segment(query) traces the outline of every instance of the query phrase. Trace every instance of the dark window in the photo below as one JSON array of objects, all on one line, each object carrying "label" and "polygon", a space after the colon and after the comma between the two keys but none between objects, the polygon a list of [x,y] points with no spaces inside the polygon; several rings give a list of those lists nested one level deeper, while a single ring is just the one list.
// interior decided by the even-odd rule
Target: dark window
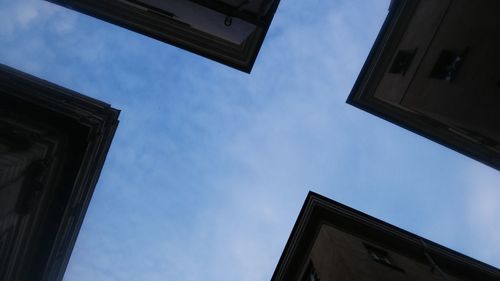
[{"label": "dark window", "polygon": [[460,68],[463,63],[466,54],[468,50],[467,48],[464,52],[460,53],[455,52],[447,50],[443,50],[438,58],[432,71],[430,75],[431,78],[444,80],[452,82],[455,79]]},{"label": "dark window", "polygon": [[320,278],[319,278],[317,273],[312,263],[313,262],[310,262],[306,271],[302,279],[302,281],[320,281]]},{"label": "dark window", "polygon": [[384,265],[388,266],[396,270],[401,271],[405,271],[396,265],[394,263],[388,252],[384,250],[365,243],[364,244],[364,245],[372,259],[377,262]]},{"label": "dark window", "polygon": [[415,50],[399,50],[389,70],[389,73],[406,75],[405,74],[406,72],[411,64],[411,63],[416,52],[416,48]]},{"label": "dark window", "polygon": [[384,251],[379,249],[371,248],[373,249],[369,249],[370,254],[375,261],[383,263],[388,265],[392,265],[392,263],[388,256],[387,252]]}]

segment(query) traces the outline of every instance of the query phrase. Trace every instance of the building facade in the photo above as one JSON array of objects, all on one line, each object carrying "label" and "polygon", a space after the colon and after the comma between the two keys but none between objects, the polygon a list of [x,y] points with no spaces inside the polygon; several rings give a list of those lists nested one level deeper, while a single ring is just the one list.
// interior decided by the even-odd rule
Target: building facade
[{"label": "building facade", "polygon": [[87,97],[3,65],[0,65],[0,280],[4,281],[61,280],[72,250],[118,123],[119,111],[100,101]]},{"label": "building facade", "polygon": [[252,68],[278,6],[280,0],[106,0],[46,0],[132,30],[222,63],[235,68],[249,73]]},{"label": "building facade", "polygon": [[276,281],[420,281],[500,281],[500,270],[384,222],[317,194],[310,192],[303,206],[271,280]]},{"label": "building facade", "polygon": [[497,33],[500,28],[500,1],[494,0],[473,1],[469,0],[393,0],[386,20],[347,101],[353,105],[426,137],[495,168],[500,170],[500,54],[500,38]]}]

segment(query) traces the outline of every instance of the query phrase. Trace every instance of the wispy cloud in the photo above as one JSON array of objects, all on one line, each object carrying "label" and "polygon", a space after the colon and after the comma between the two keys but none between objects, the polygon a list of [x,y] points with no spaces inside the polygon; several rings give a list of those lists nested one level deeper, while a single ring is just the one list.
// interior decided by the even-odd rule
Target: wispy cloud
[{"label": "wispy cloud", "polygon": [[476,243],[482,246],[472,251],[485,259],[486,262],[490,262],[500,266],[500,220],[498,219],[500,215],[500,204],[498,204],[500,197],[500,174],[496,171],[490,168],[484,168],[480,163],[472,163],[468,176],[470,188],[466,194],[466,218],[468,223],[467,227],[475,230],[477,241],[475,238]]},{"label": "wispy cloud", "polygon": [[[121,123],[79,237],[65,280],[269,280],[307,191],[311,189],[447,245],[454,246],[495,264],[500,264],[500,257],[489,251],[491,245],[465,242],[471,237],[496,238],[500,227],[491,219],[500,215],[492,200],[500,180],[480,164],[469,174],[471,160],[386,122],[346,105],[345,100],[387,11],[388,1],[308,1],[288,0],[282,2],[251,75],[243,74],[208,60],[123,29],[42,1],[1,1],[0,32],[0,61],[110,103],[122,110]],[[456,234],[465,224],[471,226],[469,232]],[[484,202],[478,210],[473,208],[475,202]]]}]

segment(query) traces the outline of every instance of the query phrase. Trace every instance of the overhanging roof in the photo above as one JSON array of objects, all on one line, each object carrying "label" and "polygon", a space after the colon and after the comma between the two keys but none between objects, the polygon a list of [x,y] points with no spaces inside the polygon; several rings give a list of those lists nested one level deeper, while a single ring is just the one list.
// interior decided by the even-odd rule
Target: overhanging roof
[{"label": "overhanging roof", "polygon": [[252,68],[278,5],[280,0],[106,0],[46,0],[143,34],[164,42],[168,43],[246,72],[250,72]]},{"label": "overhanging roof", "polygon": [[[8,248],[0,247],[3,255],[0,259],[0,280],[62,280],[65,270],[117,126],[119,111],[102,102],[0,64],[0,126],[2,130],[0,148],[6,148],[9,155],[0,154],[0,164],[18,174],[22,184],[21,191],[25,196],[12,196],[14,209],[7,209],[9,222],[4,215],[0,218],[1,243]],[[0,189],[12,187],[9,175],[0,172]],[[17,167],[29,167],[21,171],[15,171]],[[5,161],[4,157],[9,157],[10,165]],[[10,224],[8,229],[3,228],[6,224]]]},{"label": "overhanging roof", "polygon": [[[500,24],[497,15],[500,10],[500,1],[479,1],[457,0],[435,1],[392,0],[388,15],[347,100],[350,104],[445,146],[494,168],[500,171],[500,111],[496,110],[500,106],[498,66],[499,59],[497,50],[500,45],[496,31]],[[457,50],[465,55],[470,48],[458,77],[455,81],[447,81],[434,78],[430,67],[436,67],[441,56],[448,50]],[[410,62],[407,73],[391,73],[401,51],[411,52],[413,58]],[[389,96],[397,96],[394,100],[382,98],[384,92]],[[421,19],[414,22],[417,12]],[[427,29],[422,26],[422,22],[429,25]],[[431,5],[435,5],[437,9],[428,9]],[[422,4],[430,6],[422,8]],[[424,19],[427,12],[428,20]]]},{"label": "overhanging roof", "polygon": [[[425,250],[443,270],[455,273],[469,280],[496,281],[500,279],[500,270],[494,267],[469,257],[433,242],[392,225],[313,192],[309,192],[301,210],[272,277],[271,281],[291,281],[298,280],[301,270],[307,263],[308,256],[322,225],[328,225],[353,235],[367,239],[380,245],[386,245],[388,249],[392,249],[423,263],[428,263],[425,257]],[[425,249],[421,241],[426,243]]]}]

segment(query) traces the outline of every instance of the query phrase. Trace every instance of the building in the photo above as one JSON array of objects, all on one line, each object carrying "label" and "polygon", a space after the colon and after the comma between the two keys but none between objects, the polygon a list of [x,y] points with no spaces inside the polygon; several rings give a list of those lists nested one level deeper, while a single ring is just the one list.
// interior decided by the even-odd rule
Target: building
[{"label": "building", "polygon": [[195,53],[235,68],[249,73],[252,68],[278,6],[280,0],[111,0],[107,1],[97,0],[46,0],[129,29]]},{"label": "building", "polygon": [[500,171],[500,51],[500,38],[498,34],[500,27],[500,0],[393,0],[386,20],[347,101],[348,103],[428,138],[477,160]]},{"label": "building", "polygon": [[500,281],[500,270],[384,222],[317,194],[310,192],[302,208],[271,280],[276,281],[380,281],[423,281]]},{"label": "building", "polygon": [[90,98],[0,64],[0,280],[4,281],[61,280],[71,253],[118,123],[119,111],[100,101]]}]

